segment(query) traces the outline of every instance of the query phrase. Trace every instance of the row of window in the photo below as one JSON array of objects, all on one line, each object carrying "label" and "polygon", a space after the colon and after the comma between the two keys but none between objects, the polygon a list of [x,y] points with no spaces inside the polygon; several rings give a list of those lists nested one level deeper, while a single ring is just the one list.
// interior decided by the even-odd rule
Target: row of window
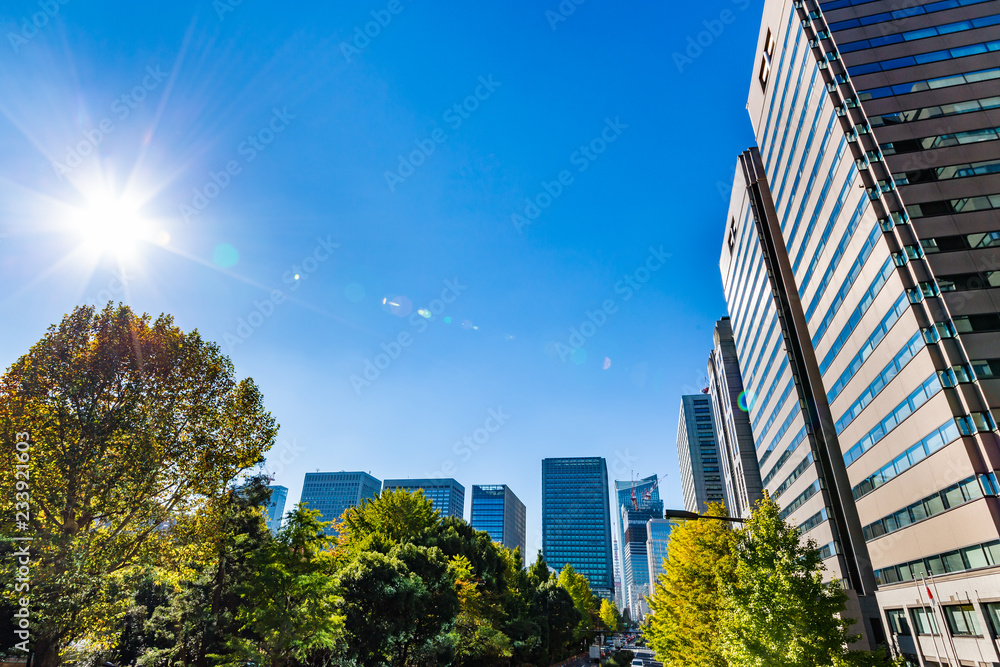
[{"label": "row of window", "polygon": [[780,411],[794,386],[794,378],[788,380],[788,383],[779,398],[778,398],[769,418],[759,433],[758,439],[763,439],[766,435]]},{"label": "row of window", "polygon": [[943,292],[965,291],[1000,287],[1000,271],[985,271],[983,272],[972,272],[960,274],[952,274],[938,277],[937,282],[939,289]]},{"label": "row of window", "polygon": [[771,470],[764,479],[763,484],[765,486],[771,481],[798,446],[805,438],[807,434],[807,430],[804,425],[786,449],[775,463]]},{"label": "row of window", "polygon": [[[877,227],[869,237],[855,262],[852,266],[839,290],[812,339],[814,347],[818,345],[832,323],[840,307],[843,303],[875,245],[875,241],[880,235]],[[839,349],[837,343],[841,338],[846,339],[857,325],[860,319],[870,306],[871,302],[893,271],[891,259],[887,259],[845,326],[842,330],[838,341],[834,343],[834,348]]]},{"label": "row of window", "polygon": [[917,463],[960,437],[959,428],[955,420],[949,420],[881,469],[873,473],[852,488],[852,496],[857,500],[867,495],[904,472]]},{"label": "row of window", "polygon": [[822,487],[819,479],[817,479],[779,513],[781,519],[785,519],[820,491]]},{"label": "row of window", "polygon": [[1000,137],[1000,128],[994,128],[990,127],[960,132],[929,136],[917,139],[905,139],[885,143],[882,147],[883,155],[894,155],[960,145],[964,145],[996,140]]},{"label": "row of window", "polygon": [[994,231],[960,235],[956,235],[921,239],[921,245],[926,254],[933,254],[941,252],[947,252],[995,247],[1000,246],[1000,231]]},{"label": "row of window", "polygon": [[832,403],[846,387],[849,382],[892,327],[898,320],[908,307],[908,299],[903,293],[890,308],[889,311],[875,328],[867,340],[831,388],[827,395],[828,402]]},{"label": "row of window", "polygon": [[[811,235],[821,207],[824,204],[830,188],[834,180],[835,173],[847,148],[847,142],[846,137],[842,137],[830,168],[816,202],[814,204],[813,214],[808,224],[795,261],[792,268],[796,272],[802,259],[806,244]],[[832,116],[830,125],[827,130],[828,134],[821,147],[808,181],[804,190],[807,194],[813,192],[815,183],[822,161],[821,157],[825,154],[828,140],[832,134],[833,121],[837,118]],[[791,247],[795,239],[796,232],[810,197],[804,197],[801,203],[788,239],[788,247]],[[852,171],[847,180],[852,180],[855,167],[852,164]]]},{"label": "row of window", "polygon": [[[778,75],[785,75],[785,85],[780,100],[778,95],[772,94],[764,133],[760,146],[773,146],[775,142],[769,142],[768,138],[772,129],[776,131],[781,122],[782,114],[790,108],[785,104],[786,98],[792,79],[788,74],[796,67],[792,62],[787,70],[785,66],[785,55],[801,53],[801,62],[798,67],[800,74],[794,89],[798,92],[802,90],[802,79],[805,72],[811,69],[808,65],[812,60],[812,55],[808,47],[799,52],[799,46],[805,31],[791,29],[793,22],[796,17],[796,13],[793,9],[789,14],[789,20],[785,32],[785,40],[781,52],[781,57],[778,68]],[[765,159],[765,173],[770,173],[774,151],[770,149]],[[792,48],[788,50],[788,41],[791,34],[795,34],[795,41]],[[776,104],[778,109],[778,114],[773,125],[770,123]]]},{"label": "row of window", "polygon": [[864,90],[858,92],[858,100],[863,101],[912,93],[945,88],[960,85],[976,83],[1000,78],[1000,67],[996,67],[962,74],[955,74]]},{"label": "row of window", "polygon": [[982,379],[993,378],[1000,377],[1000,359],[995,359],[976,360],[969,362],[977,378]]},{"label": "row of window", "polygon": [[935,395],[943,389],[936,373],[932,374],[902,401],[882,420],[877,424],[843,455],[846,466],[849,466],[859,458],[873,446],[879,442],[904,420]]},{"label": "row of window", "polygon": [[934,201],[907,205],[906,211],[910,218],[914,219],[942,215],[950,215],[976,211],[1000,209],[1000,194],[971,197]]},{"label": "row of window", "polygon": [[781,438],[785,434],[795,418],[801,413],[801,406],[797,401],[767,447],[766,452],[760,457],[760,463],[763,464],[777,445]]},{"label": "row of window", "polygon": [[898,511],[884,517],[863,527],[863,534],[867,542],[886,534],[891,533],[984,496],[984,494],[975,474],[942,490],[936,492]]},{"label": "row of window", "polygon": [[[868,39],[849,42],[838,46],[839,53],[846,53],[898,43],[917,40],[935,36],[970,30],[993,25],[1000,21],[997,15],[978,18],[893,34],[875,37]],[[971,5],[990,0],[975,0]]]},{"label": "row of window", "polygon": [[[991,52],[1000,51],[1000,41],[986,42],[891,59],[867,63],[849,67],[849,71],[852,76],[891,70],[918,65],[954,59]],[[1000,23],[1000,15],[989,18],[996,23]]]},{"label": "row of window", "polygon": [[[819,366],[820,373],[825,373],[829,368],[845,345],[867,311],[873,303],[876,296],[894,271],[892,260],[887,259],[871,284],[863,295],[860,301],[843,327]],[[832,320],[832,316],[829,312],[824,321],[823,334],[828,326],[827,318]]]},{"label": "row of window", "polygon": [[[806,248],[813,232],[838,167],[833,165],[827,177],[827,181],[822,190],[819,198],[814,207],[814,211],[793,263],[793,272],[797,272],[805,256]],[[830,230],[838,219],[848,196],[852,191],[857,175],[857,168],[856,164],[851,164],[849,171],[845,179],[840,192],[828,218],[825,229]],[[835,160],[839,163],[844,150],[838,150]],[[810,256],[815,257],[821,250],[822,246],[818,244],[816,249]],[[842,139],[841,146],[846,149],[846,139]],[[817,156],[817,162],[821,159],[823,155]]]},{"label": "row of window", "polygon": [[[788,357],[785,356],[775,375],[769,388],[765,395],[763,400],[760,405],[765,406],[768,404],[783,374],[789,363]],[[764,413],[759,411],[752,426],[756,428],[756,423],[761,419]],[[756,397],[751,397],[751,405],[755,405],[759,402]],[[783,401],[779,401],[776,406],[775,410],[778,410]],[[772,418],[776,414],[772,412]]]},{"label": "row of window", "polygon": [[[917,15],[931,13],[959,7],[978,4],[990,0],[941,0],[938,2],[930,3],[922,6],[910,7],[893,11],[876,14],[856,19],[838,22],[828,25],[831,30],[842,29],[885,22]],[[819,4],[824,11],[829,11],[846,7],[867,4],[878,0],[833,0]],[[852,20],[857,22],[852,24]]]},{"label": "row of window", "polygon": [[1000,173],[1000,158],[976,162],[910,171],[891,175],[898,185],[903,185],[923,183],[959,178],[963,178]]},{"label": "row of window", "polygon": [[797,526],[800,534],[805,534],[813,528],[828,520],[828,512],[826,508],[823,508],[817,513],[807,519]]},{"label": "row of window", "polygon": [[[863,215],[869,204],[868,197],[862,197],[859,202],[836,249],[832,255],[825,272],[817,287],[810,304],[806,310],[806,320],[810,320],[821,301],[826,289],[832,281],[836,270],[848,247],[850,242],[854,237],[854,233],[861,221]],[[820,254],[825,246],[829,236],[836,225],[830,225],[825,231],[817,248],[817,252],[803,278],[799,290],[800,297],[804,296],[805,291],[816,267],[821,258]],[[877,239],[879,231],[876,225],[868,235],[868,239]],[[874,240],[868,240],[866,244],[874,244]]]},{"label": "row of window", "polygon": [[889,383],[906,365],[925,344],[919,331],[909,340],[895,356],[835,423],[836,431],[838,436]]},{"label": "row of window", "polygon": [[972,333],[1000,331],[1000,314],[996,313],[985,313],[976,315],[957,316],[953,318],[954,328],[959,333]]},{"label": "row of window", "polygon": [[1000,565],[1000,540],[987,543],[979,544],[914,561],[874,571],[877,584],[884,585],[910,581],[931,575],[959,572],[984,567]]},{"label": "row of window", "polygon": [[796,466],[785,480],[776,488],[772,494],[772,498],[776,500],[781,495],[812,465],[814,458],[812,452],[809,452],[805,458]]},{"label": "row of window", "polygon": [[[817,82],[822,88],[822,81],[819,77],[819,70],[813,68],[808,88],[800,88],[796,90],[791,109],[795,110],[800,93],[804,92],[802,110],[794,134],[791,155],[795,155],[801,132],[811,105],[809,103],[817,89]],[[802,155],[802,164],[808,158],[824,110],[822,105],[816,105],[813,122]],[[773,185],[777,194],[774,199],[776,209],[781,209],[783,200],[783,192],[788,183],[788,176],[793,160],[787,160],[780,178]],[[791,125],[792,118],[790,114],[788,123],[785,128],[777,155],[777,164],[781,164]],[[795,196],[802,170],[799,170],[782,217],[786,216],[788,206]],[[824,136],[823,150],[829,141],[829,126]]]},{"label": "row of window", "polygon": [[[982,637],[975,605],[970,601],[964,604],[946,605],[941,607],[951,635]],[[919,635],[939,635],[940,633],[932,603],[925,606],[910,609],[915,627]],[[887,621],[892,631],[898,635],[911,636],[911,631],[908,623],[905,609],[887,610]],[[994,637],[1000,637],[1000,602],[980,603]],[[920,664],[914,660],[914,664]]]},{"label": "row of window", "polygon": [[[984,98],[935,106],[922,107],[904,111],[895,112],[869,117],[870,125],[875,126],[896,125],[928,119],[958,115],[992,109],[1000,107],[1000,96]],[[887,152],[883,145],[883,152]]]}]

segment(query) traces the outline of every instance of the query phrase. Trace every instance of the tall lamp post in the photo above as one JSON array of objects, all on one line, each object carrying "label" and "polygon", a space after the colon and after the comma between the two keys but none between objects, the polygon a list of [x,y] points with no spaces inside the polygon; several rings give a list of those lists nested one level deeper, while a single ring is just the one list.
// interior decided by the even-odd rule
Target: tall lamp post
[{"label": "tall lamp post", "polygon": [[710,519],[719,520],[736,523],[745,523],[745,519],[739,518],[704,515],[694,512],[690,512],[682,510],[676,510],[666,509],[664,515],[664,519],[695,520]]}]

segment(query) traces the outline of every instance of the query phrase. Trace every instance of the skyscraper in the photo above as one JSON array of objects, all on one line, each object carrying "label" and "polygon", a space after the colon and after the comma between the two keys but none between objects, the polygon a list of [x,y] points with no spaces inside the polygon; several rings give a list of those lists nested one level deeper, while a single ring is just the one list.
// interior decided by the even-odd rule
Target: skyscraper
[{"label": "skyscraper", "polygon": [[465,487],[452,478],[428,478],[424,479],[404,479],[386,480],[383,485],[383,491],[400,489],[411,491],[421,490],[426,497],[430,499],[435,510],[439,511],[442,517],[449,516],[460,518],[464,517]]},{"label": "skyscraper", "polygon": [[606,460],[599,457],[581,457],[577,458],[548,458],[542,460],[542,514],[543,556],[550,567],[558,571],[568,563],[578,572],[586,576],[594,593],[602,598],[613,599],[613,565],[611,549],[610,495]]},{"label": "skyscraper", "polygon": [[507,485],[472,485],[471,525],[474,529],[487,532],[494,542],[498,542],[508,549],[513,550],[520,547],[523,561],[525,557],[526,539],[526,507]]},{"label": "skyscraper", "polygon": [[719,450],[710,396],[706,394],[683,395],[676,438],[683,495],[686,511],[704,512],[709,502],[725,502],[723,482],[719,459]]},{"label": "skyscraper", "polygon": [[670,535],[675,524],[666,519],[650,519],[647,523],[647,547],[649,554],[649,575],[651,592],[655,587],[658,577],[665,572],[664,561],[668,556]]},{"label": "skyscraper", "polygon": [[271,495],[265,513],[265,520],[269,529],[275,534],[279,531],[282,522],[288,491],[287,487],[276,485],[272,485],[267,488],[271,489]]},{"label": "skyscraper", "polygon": [[[325,522],[338,520],[348,508],[358,505],[364,500],[377,497],[382,483],[369,474],[362,472],[342,472],[318,472],[305,474],[300,503],[306,505],[308,509],[319,510],[321,514],[321,520]],[[331,526],[326,532],[330,535],[336,535],[336,531]]]},{"label": "skyscraper", "polygon": [[615,481],[615,487],[618,503],[617,509],[620,521],[623,556],[623,597],[632,619],[637,621],[642,619],[648,611],[644,598],[650,594],[649,557],[647,546],[647,524],[650,519],[663,519],[663,504],[659,497],[656,474],[636,481]]},{"label": "skyscraper", "polygon": [[709,395],[711,399],[720,455],[720,464],[726,504],[732,516],[747,517],[757,501],[762,497],[762,482],[749,417],[747,397],[744,390],[730,319],[726,316],[717,322],[713,333],[714,347],[709,357],[708,366]]},{"label": "skyscraper", "polygon": [[[1000,591],[1000,517],[995,470],[1000,454],[994,414],[1000,402],[997,359],[1000,353],[1000,300],[997,295],[1000,238],[998,137],[1000,21],[994,1],[964,0],[904,4],[893,0],[766,0],[748,103],[757,145],[740,156],[722,253],[721,268],[765,486],[807,538],[818,540],[830,575],[843,581],[869,638],[877,643],[887,631],[896,636],[894,646],[914,664],[1000,661],[986,628],[997,630],[988,591]],[[938,618],[944,637],[931,636],[931,618]],[[928,607],[930,590],[940,607]]]}]

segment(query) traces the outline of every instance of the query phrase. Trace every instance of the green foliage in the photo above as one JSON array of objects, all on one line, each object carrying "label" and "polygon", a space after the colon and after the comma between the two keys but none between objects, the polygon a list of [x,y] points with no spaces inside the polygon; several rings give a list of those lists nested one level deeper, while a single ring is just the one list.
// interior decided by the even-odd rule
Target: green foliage
[{"label": "green foliage", "polygon": [[[59,662],[59,652],[72,642],[86,639],[95,647],[108,648],[130,606],[130,596],[146,567],[153,565],[168,548],[172,532],[163,528],[203,510],[237,475],[259,461],[274,441],[277,426],[263,407],[260,392],[251,380],[236,381],[232,365],[215,344],[203,341],[197,332],[182,333],[169,316],[139,317],[126,306],[107,306],[102,312],[90,307],[77,307],[9,368],[0,381],[0,466],[13,470],[16,434],[27,433],[30,439],[32,566],[33,633],[37,667],[48,667]],[[0,476],[0,533],[13,534],[14,475]]]},{"label": "green foliage", "polygon": [[623,620],[615,602],[604,599],[601,602],[599,612],[600,619],[604,627],[609,630],[615,632],[623,629]]},{"label": "green foliage", "polygon": [[801,541],[798,529],[789,525],[781,518],[778,506],[769,496],[760,501],[743,529],[737,532],[735,547],[737,562],[734,575],[723,587],[728,609],[721,622],[722,651],[731,665],[742,667],[788,667],[885,665],[884,655],[867,652],[846,652],[846,645],[859,639],[848,634],[852,621],[841,616],[845,607],[846,595],[837,582],[823,582],[823,566],[814,541]]},{"label": "green foliage", "polygon": [[596,600],[590,588],[589,583],[585,576],[576,572],[571,564],[566,564],[558,576],[558,582],[570,595],[583,620],[583,629],[589,629],[591,615],[596,612]]},{"label": "green foliage", "polygon": [[610,658],[609,660],[604,663],[606,667],[630,667],[635,655],[631,650],[621,650],[615,652]]},{"label": "green foliage", "polygon": [[[724,602],[721,593],[722,585],[732,577],[735,566],[732,548],[735,537],[727,522],[715,520],[695,520],[682,523],[672,530],[666,570],[658,579],[653,594],[648,600],[651,612],[647,625],[646,637],[660,660],[669,667],[724,667],[726,662],[721,653],[718,630]],[[728,516],[722,504],[712,504],[706,514],[710,516]]]}]

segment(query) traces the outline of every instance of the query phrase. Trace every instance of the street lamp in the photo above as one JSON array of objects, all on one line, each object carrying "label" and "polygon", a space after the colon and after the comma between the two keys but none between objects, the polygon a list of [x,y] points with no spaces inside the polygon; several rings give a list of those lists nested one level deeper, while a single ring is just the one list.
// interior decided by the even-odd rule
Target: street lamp
[{"label": "street lamp", "polygon": [[712,519],[726,521],[736,523],[745,523],[745,519],[739,518],[704,515],[694,512],[690,512],[682,510],[676,510],[666,509],[664,515],[665,519],[693,520],[708,519]]}]

